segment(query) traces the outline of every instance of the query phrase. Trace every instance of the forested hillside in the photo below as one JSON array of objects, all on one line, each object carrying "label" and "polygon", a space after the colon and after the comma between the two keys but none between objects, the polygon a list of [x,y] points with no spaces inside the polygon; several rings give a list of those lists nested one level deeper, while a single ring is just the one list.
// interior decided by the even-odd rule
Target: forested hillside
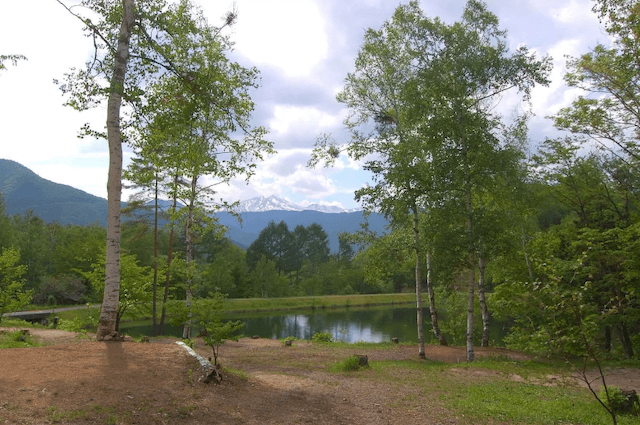
[{"label": "forested hillside", "polygon": [[7,214],[24,214],[29,210],[46,222],[57,222],[63,224],[73,224],[86,225],[96,223],[106,227],[106,200],[92,195],[70,186],[52,182],[42,178],[27,168],[14,161],[4,159],[0,159],[0,191],[3,195]]}]

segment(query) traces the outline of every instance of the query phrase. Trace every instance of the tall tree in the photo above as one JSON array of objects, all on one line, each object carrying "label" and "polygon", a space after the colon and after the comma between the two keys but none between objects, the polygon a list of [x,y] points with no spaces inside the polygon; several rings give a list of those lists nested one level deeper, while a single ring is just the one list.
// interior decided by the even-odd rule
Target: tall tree
[{"label": "tall tree", "polygon": [[637,27],[640,20],[640,4],[634,0],[596,0],[592,10],[597,14],[612,42],[609,47],[599,43],[589,52],[578,58],[573,58],[568,61],[569,72],[564,77],[569,86],[576,87],[586,91],[587,95],[579,96],[570,107],[561,109],[555,118],[556,127],[584,136],[586,141],[595,141],[603,148],[617,150],[635,164],[640,158],[638,142],[640,135],[640,57],[638,53],[640,46],[640,32]]},{"label": "tall tree", "polygon": [[257,239],[248,247],[246,257],[247,265],[250,270],[254,269],[263,256],[274,262],[279,273],[291,271],[295,254],[295,245],[293,235],[289,230],[287,225],[283,220],[277,224],[272,220],[260,233]]},{"label": "tall tree", "polygon": [[437,54],[422,56],[419,74],[423,83],[422,110],[426,124],[420,127],[423,137],[436,145],[432,151],[438,154],[433,163],[437,167],[435,181],[443,195],[444,210],[464,212],[468,254],[467,265],[469,269],[467,337],[467,361],[474,361],[473,336],[473,314],[478,243],[482,237],[475,223],[482,211],[473,202],[482,192],[492,192],[503,179],[506,172],[518,164],[513,161],[512,148],[502,137],[503,122],[492,111],[503,93],[510,90],[521,92],[526,100],[534,84],[546,84],[550,65],[549,57],[540,61],[523,46],[509,54],[505,32],[498,27],[498,18],[486,9],[486,5],[479,1],[469,0],[465,8],[461,21],[449,26],[435,21],[424,21],[422,40],[428,42],[437,39]]},{"label": "tall tree", "polygon": [[[466,233],[467,267],[471,270],[469,283],[468,360],[474,359],[472,334],[477,238],[474,220],[478,212],[472,201],[483,190],[490,190],[502,169],[495,170],[496,163],[508,165],[506,151],[499,136],[502,125],[500,119],[491,112],[501,94],[510,90],[522,91],[526,98],[535,83],[547,84],[550,59],[538,60],[523,47],[509,55],[505,32],[499,29],[497,17],[489,12],[483,2],[469,0],[461,21],[448,25],[440,20],[426,18],[416,1],[397,8],[393,18],[378,31],[367,30],[365,42],[356,61],[356,72],[348,75],[346,88],[338,95],[338,100],[347,104],[351,112],[345,123],[352,132],[352,141],[345,148],[352,157],[366,160],[366,168],[374,173],[377,185],[359,190],[358,197],[398,222],[413,220],[416,255],[416,291],[420,302],[420,286],[423,279],[419,216],[422,211],[432,214],[446,214],[451,225],[458,225],[461,219]],[[317,145],[328,158],[337,156],[342,150],[322,138]]]},{"label": "tall tree", "polygon": [[[368,209],[381,211],[397,226],[402,227],[408,222],[414,223],[414,237],[413,248],[416,253],[415,277],[417,305],[417,323],[420,357],[424,357],[424,344],[421,288],[424,280],[423,269],[422,243],[418,221],[420,210],[429,203],[432,186],[430,179],[430,156],[425,150],[421,138],[417,137],[419,100],[416,88],[417,78],[416,70],[415,41],[417,26],[424,18],[418,2],[411,3],[397,8],[391,20],[385,23],[380,30],[369,29],[365,34],[365,40],[356,60],[356,71],[347,76],[345,88],[338,94],[337,99],[348,106],[350,113],[344,124],[351,130],[351,143],[337,147],[326,138],[319,140],[311,164],[315,166],[321,158],[330,162],[338,156],[342,149],[355,159],[364,159],[373,154],[380,158],[368,160],[364,167],[372,172],[377,182],[375,186],[361,189],[356,194],[357,199],[363,202]],[[440,341],[446,343],[438,329],[438,324],[434,323],[434,331],[440,335]]]},{"label": "tall tree", "polygon": [[[214,29],[206,24],[200,12],[196,11],[188,0],[169,5],[163,0],[82,0],[80,4],[88,16],[80,15],[77,8],[66,7],[61,0],[56,0],[84,23],[86,32],[95,40],[96,52],[93,61],[88,63],[86,69],[75,69],[65,75],[65,83],[59,86],[68,97],[66,104],[80,110],[87,109],[107,100],[107,134],[85,127],[85,135],[106,137],[109,144],[110,159],[108,187],[108,212],[107,257],[104,296],[97,335],[100,340],[115,330],[119,290],[120,208],[122,177],[122,124],[121,107],[123,99],[135,108],[144,96],[143,87],[167,72],[179,78],[185,86],[190,86],[193,74],[188,59],[196,42],[208,41],[219,33],[219,29]],[[229,15],[224,25],[231,24],[235,15]],[[185,44],[179,43],[179,37],[190,42]]]},{"label": "tall tree", "polygon": [[21,309],[25,307],[31,300],[33,294],[33,290],[24,290],[25,282],[23,277],[27,270],[27,266],[18,264],[20,256],[19,251],[13,247],[0,249],[0,321],[5,313]]}]

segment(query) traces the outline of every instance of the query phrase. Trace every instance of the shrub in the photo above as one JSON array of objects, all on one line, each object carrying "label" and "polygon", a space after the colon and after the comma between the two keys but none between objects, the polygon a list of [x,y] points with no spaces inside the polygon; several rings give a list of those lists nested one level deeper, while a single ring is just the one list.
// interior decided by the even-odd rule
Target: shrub
[{"label": "shrub", "polygon": [[329,343],[334,341],[333,337],[330,333],[326,332],[316,332],[312,337],[312,341],[316,342],[320,342]]},{"label": "shrub", "polygon": [[331,371],[336,372],[343,372],[356,371],[363,367],[367,366],[361,366],[361,356],[353,355],[342,361],[336,363],[331,367]]},{"label": "shrub", "polygon": [[609,396],[610,406],[615,413],[632,413],[637,414],[637,405],[634,404],[633,401],[629,400],[628,396],[624,394],[620,388],[616,386],[608,386],[606,392],[604,386],[602,386],[598,395],[601,401],[606,404],[607,402],[607,391]]},{"label": "shrub", "polygon": [[56,277],[46,277],[38,286],[33,296],[33,302],[40,305],[71,304],[76,304],[84,301],[88,291],[82,280],[76,277],[63,275]]},{"label": "shrub", "polygon": [[8,332],[0,332],[0,349],[9,348],[21,348],[37,346],[43,345],[36,342],[32,336],[27,332],[20,331]]}]

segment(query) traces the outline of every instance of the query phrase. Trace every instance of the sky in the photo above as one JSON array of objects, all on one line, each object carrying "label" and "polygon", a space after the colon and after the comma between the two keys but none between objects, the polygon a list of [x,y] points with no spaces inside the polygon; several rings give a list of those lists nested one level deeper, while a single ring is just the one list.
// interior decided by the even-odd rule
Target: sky
[{"label": "sky", "polygon": [[[248,184],[244,179],[235,179],[227,186],[217,186],[218,196],[229,202],[257,197],[275,195],[304,206],[315,203],[355,208],[354,192],[371,180],[361,164],[341,155],[333,168],[307,168],[314,142],[321,133],[330,133],[337,142],[349,142],[349,136],[342,123],[348,111],[334,97],[344,86],[345,76],[354,70],[354,62],[367,28],[379,29],[401,2],[385,0],[194,0],[203,10],[212,26],[219,24],[227,11],[235,7],[239,18],[229,34],[236,45],[229,58],[246,67],[255,66],[261,71],[260,87],[250,93],[256,106],[251,124],[266,126],[277,153],[262,162]],[[46,179],[78,188],[94,195],[107,198],[106,184],[109,158],[106,140],[79,139],[77,135],[83,123],[90,123],[96,128],[104,128],[107,110],[103,107],[81,113],[63,105],[64,99],[53,79],[61,79],[71,67],[81,67],[92,55],[92,42],[82,34],[82,24],[54,0],[2,1],[0,8],[0,54],[22,54],[28,58],[0,73],[0,158],[15,160]],[[507,30],[510,50],[524,45],[540,54],[552,56],[554,65],[549,87],[535,87],[531,101],[534,116],[529,123],[532,147],[556,133],[548,117],[567,105],[580,94],[563,83],[567,55],[575,57],[587,52],[598,43],[607,43],[607,37],[591,8],[591,0],[487,0],[488,8],[500,19],[500,27]],[[424,14],[452,23],[461,17],[466,0],[420,0]],[[507,96],[498,107],[507,114],[525,107],[515,99]],[[125,147],[125,166],[131,160],[131,150]],[[63,0],[68,6],[77,0]],[[123,200],[132,192],[124,190]]]}]

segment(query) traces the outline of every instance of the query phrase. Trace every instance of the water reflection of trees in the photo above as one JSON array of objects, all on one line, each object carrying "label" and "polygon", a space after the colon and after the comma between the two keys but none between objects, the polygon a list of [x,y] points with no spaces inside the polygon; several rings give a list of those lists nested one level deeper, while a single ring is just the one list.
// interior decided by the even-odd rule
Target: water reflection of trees
[{"label": "water reflection of trees", "polygon": [[[321,310],[298,312],[294,313],[280,312],[236,314],[227,316],[224,320],[243,320],[246,324],[243,333],[247,336],[257,335],[263,338],[285,338],[289,336],[294,336],[300,339],[310,339],[315,332],[329,332],[336,339],[348,342],[356,342],[360,340],[370,342],[388,341],[393,337],[397,337],[403,342],[415,342],[417,338],[415,321],[416,317],[416,311],[414,307],[403,308],[378,306],[380,307]],[[127,333],[133,336],[150,335],[151,323],[124,323]],[[506,325],[502,326],[498,323],[493,323],[491,339],[499,343],[507,331]],[[432,342],[432,334],[429,322],[424,322],[426,343]],[[181,327],[176,327],[177,331],[169,329],[167,334],[181,336]],[[443,321],[447,320],[446,314],[439,314]],[[428,317],[428,309],[424,309],[424,317]]]},{"label": "water reflection of trees", "polygon": [[397,337],[404,341],[410,341],[415,340],[415,308],[386,308],[354,309],[326,310],[293,314],[280,314],[245,317],[238,317],[246,323],[245,332],[249,335],[258,335],[262,337],[281,338],[292,336],[302,339],[310,339],[315,332],[328,332],[332,334],[334,339],[348,342],[367,341],[379,342],[389,340],[393,337]]}]

